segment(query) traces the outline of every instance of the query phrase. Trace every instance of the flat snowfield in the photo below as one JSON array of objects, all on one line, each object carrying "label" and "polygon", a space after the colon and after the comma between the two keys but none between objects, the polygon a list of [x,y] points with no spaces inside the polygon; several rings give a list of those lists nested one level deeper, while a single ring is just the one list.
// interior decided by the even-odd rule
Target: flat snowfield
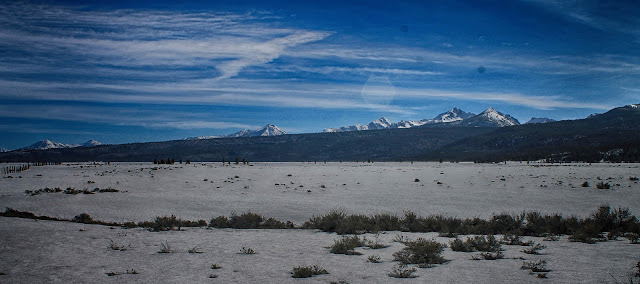
[{"label": "flat snowfield", "polygon": [[[640,184],[629,177],[640,177],[639,164],[530,164],[515,162],[505,164],[407,163],[254,163],[250,166],[239,164],[205,163],[154,165],[150,163],[68,164],[34,167],[26,171],[4,175],[0,181],[0,208],[7,207],[36,214],[70,219],[81,213],[87,213],[96,220],[122,222],[152,221],[156,216],[175,215],[182,219],[195,220],[250,211],[299,225],[313,216],[339,210],[352,214],[388,213],[402,215],[405,210],[424,216],[434,214],[466,218],[475,217],[488,218],[497,213],[517,214],[530,211],[586,217],[603,204],[616,208],[628,207],[635,216],[640,215]],[[541,256],[521,253],[522,247],[503,245],[505,260],[471,260],[472,253],[455,252],[448,248],[442,254],[450,262],[431,268],[418,268],[413,279],[398,279],[387,276],[395,264],[392,254],[405,246],[391,240],[397,235],[431,238],[446,244],[452,239],[437,237],[437,233],[415,233],[385,232],[376,237],[388,248],[375,250],[359,248],[360,256],[330,254],[328,248],[339,236],[314,230],[245,230],[188,228],[183,231],[151,232],[139,228],[133,229],[110,228],[106,226],[0,217],[0,283],[105,283],[212,283],[327,283],[344,281],[348,283],[613,283],[625,281],[640,258],[640,245],[632,245],[627,239],[590,244],[568,242],[565,235],[558,241],[544,241],[540,238],[524,237],[547,245]],[[92,194],[41,193],[33,196],[24,193],[48,187],[84,189],[113,188],[121,192],[99,192]],[[318,265],[330,273],[301,280],[290,278],[293,266]],[[548,279],[541,279],[520,268],[523,261],[546,259],[549,270]],[[165,240],[175,252],[167,254],[157,253]],[[380,256],[382,263],[368,263],[367,257],[373,254]],[[597,182],[609,183],[612,189],[596,189]],[[243,247],[255,250],[257,254],[239,254]],[[112,240],[116,246],[127,247],[124,251],[108,248]],[[203,253],[187,253],[189,249],[197,246]],[[221,269],[211,269],[211,264],[220,264]],[[127,270],[135,270],[138,274],[126,274]],[[375,235],[367,234],[367,239],[376,239]]]}]

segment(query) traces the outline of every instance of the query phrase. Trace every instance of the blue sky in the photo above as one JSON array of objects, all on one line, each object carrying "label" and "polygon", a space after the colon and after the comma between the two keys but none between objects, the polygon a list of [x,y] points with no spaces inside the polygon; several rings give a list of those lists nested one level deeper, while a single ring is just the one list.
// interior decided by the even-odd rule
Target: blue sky
[{"label": "blue sky", "polygon": [[0,147],[14,149],[45,139],[68,143],[81,143],[92,138],[105,143],[119,143],[172,140],[192,136],[227,134],[245,128],[256,129],[270,122],[291,133],[319,132],[326,128],[363,123],[385,116],[393,121],[431,118],[453,107],[477,113],[491,106],[524,122],[534,116],[573,120],[623,105],[640,102],[640,1],[559,1],[544,0],[474,1],[323,1],[312,6],[304,1],[217,1],[166,3],[159,1],[101,1],[11,2],[0,5]]}]

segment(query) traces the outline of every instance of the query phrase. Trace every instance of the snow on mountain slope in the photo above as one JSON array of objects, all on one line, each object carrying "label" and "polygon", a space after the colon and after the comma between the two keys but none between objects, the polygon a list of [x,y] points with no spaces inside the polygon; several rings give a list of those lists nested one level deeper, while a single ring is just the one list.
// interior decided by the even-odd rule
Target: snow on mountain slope
[{"label": "snow on mountain slope", "polygon": [[48,149],[65,148],[73,148],[79,146],[77,145],[73,145],[56,142],[47,139],[47,140],[40,141],[33,144],[29,146],[22,148],[18,149],[21,150],[44,150]]},{"label": "snow on mountain slope", "polygon": [[276,125],[268,124],[262,128],[255,130],[244,129],[235,133],[226,135],[208,136],[202,136],[185,138],[185,140],[193,140],[208,139],[223,138],[244,137],[267,136],[275,136],[288,134],[283,130]]},{"label": "snow on mountain slope", "polygon": [[286,132],[278,127],[278,126],[270,124],[267,124],[266,126],[260,129],[254,131],[250,131],[243,133],[243,136],[234,136],[237,137],[242,137],[261,136],[275,136],[282,135],[286,134]]},{"label": "snow on mountain slope", "polygon": [[346,126],[338,128],[329,128],[324,130],[323,132],[344,132],[348,131],[371,130],[383,129],[402,128],[408,128],[420,126],[427,124],[446,123],[463,120],[474,116],[476,114],[465,112],[457,108],[454,108],[446,112],[440,114],[432,119],[426,119],[415,121],[411,120],[407,121],[404,120],[393,124],[389,119],[382,117],[366,125],[362,125],[358,124],[350,126]]},{"label": "snow on mountain slope", "polygon": [[367,127],[369,130],[380,129],[386,129],[391,127],[393,123],[388,119],[385,117],[380,117],[382,118],[373,121],[367,125]]},{"label": "snow on mountain slope", "polygon": [[0,148],[0,153],[7,152],[11,151],[10,150],[5,148]]},{"label": "snow on mountain slope", "polygon": [[442,113],[437,116],[433,119],[431,123],[445,123],[463,120],[466,119],[473,117],[476,114],[472,113],[465,112],[457,108],[454,108],[444,113]]},{"label": "snow on mountain slope", "polygon": [[426,124],[426,121],[428,120],[412,121],[404,121],[404,120],[397,123],[395,123],[396,128],[408,128],[420,126]]},{"label": "snow on mountain slope", "polygon": [[101,145],[103,144],[93,139],[92,139],[86,142],[81,144],[80,146],[83,147],[91,147]]},{"label": "snow on mountain slope", "polygon": [[103,144],[93,139],[81,144],[66,144],[58,142],[52,141],[47,139],[42,141],[37,142],[29,146],[18,149],[19,150],[27,151],[32,150],[43,150],[52,149],[65,148],[86,147],[91,147]]},{"label": "snow on mountain slope", "polygon": [[540,118],[532,117],[529,121],[524,124],[529,124],[544,123],[555,122],[556,120],[545,117]]},{"label": "snow on mountain slope", "polygon": [[358,124],[351,126],[346,126],[338,128],[332,128],[326,129],[322,132],[344,132],[351,131],[368,130],[372,130],[385,129],[392,128],[393,123],[385,117],[381,117],[381,118],[373,121],[366,125],[362,125]]},{"label": "snow on mountain slope", "polygon": [[478,115],[461,121],[456,125],[471,127],[502,127],[507,126],[520,125],[519,121],[507,114],[504,114],[496,110],[490,107]]}]

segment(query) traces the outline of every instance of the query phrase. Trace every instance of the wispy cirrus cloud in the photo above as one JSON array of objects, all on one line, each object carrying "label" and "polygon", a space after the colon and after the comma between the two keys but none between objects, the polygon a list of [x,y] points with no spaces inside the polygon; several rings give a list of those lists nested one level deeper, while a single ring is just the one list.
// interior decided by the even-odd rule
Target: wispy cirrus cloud
[{"label": "wispy cirrus cloud", "polygon": [[117,67],[201,67],[212,66],[218,69],[217,79],[226,79],[235,76],[246,67],[268,63],[286,53],[287,49],[303,44],[319,41],[329,36],[332,32],[271,27],[263,20],[271,17],[259,14],[197,13],[174,13],[155,11],[133,11],[123,10],[100,12],[54,6],[8,5],[0,7],[0,26],[4,29],[0,36],[0,46],[10,54],[22,54],[19,58],[8,56],[0,59],[0,68],[17,63],[28,63],[36,65],[97,65]]},{"label": "wispy cirrus cloud", "polygon": [[[12,88],[28,90],[23,97],[38,100],[47,100],[92,102],[161,104],[262,106],[284,108],[358,109],[378,111],[408,115],[416,114],[411,107],[391,104],[380,104],[368,103],[363,100],[363,88],[360,84],[292,82],[284,83],[279,80],[253,80],[239,79],[216,86],[211,86],[211,80],[195,80],[179,83],[119,84],[121,85],[95,86],[90,84],[30,83],[6,82],[0,81],[0,86],[10,83]],[[544,110],[563,108],[576,108],[604,110],[614,106],[606,104],[577,101],[561,95],[527,95],[516,92],[490,92],[452,91],[422,88],[399,87],[395,88],[394,100],[425,99],[495,102]],[[385,90],[367,90],[372,95],[381,96],[388,95]],[[70,94],[64,92],[68,89],[82,90],[81,92]],[[182,92],[181,96],[175,96],[175,92]],[[0,97],[13,98],[0,93]],[[112,90],[103,93],[95,90]]]},{"label": "wispy cirrus cloud", "polygon": [[321,40],[330,35],[332,33],[326,32],[298,32],[287,36],[256,45],[250,46],[251,51],[237,59],[222,63],[217,67],[224,73],[216,79],[226,79],[235,76],[243,69],[249,66],[264,64],[270,62],[283,54],[286,48],[293,47],[302,44]]},{"label": "wispy cirrus cloud", "polygon": [[[125,106],[116,106],[104,107],[81,105],[65,105],[53,107],[49,105],[17,104],[10,105],[0,105],[0,117],[13,118],[41,119],[52,120],[95,123],[104,123],[112,125],[131,126],[139,126],[153,128],[196,129],[215,129],[248,128],[253,129],[259,126],[240,122],[235,122],[228,118],[224,119],[217,118],[212,119],[210,114],[199,112],[188,112],[133,108]],[[41,132],[45,133],[80,134],[80,132],[72,132],[66,133],[58,131],[59,132]],[[0,125],[6,129],[15,129],[10,125]],[[82,134],[88,134],[83,131]]]}]

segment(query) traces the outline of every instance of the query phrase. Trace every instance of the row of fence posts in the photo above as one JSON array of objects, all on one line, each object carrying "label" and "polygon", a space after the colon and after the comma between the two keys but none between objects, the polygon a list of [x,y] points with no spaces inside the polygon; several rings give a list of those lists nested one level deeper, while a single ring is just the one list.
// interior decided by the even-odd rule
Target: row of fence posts
[{"label": "row of fence posts", "polygon": [[25,165],[11,166],[3,167],[2,170],[2,174],[20,173],[20,172],[28,170],[32,166],[29,164]]},{"label": "row of fence posts", "polygon": [[2,174],[20,173],[20,172],[28,170],[33,166],[57,165],[58,165],[62,164],[60,163],[62,162],[34,162],[29,164],[10,166],[2,167],[1,170]]}]

